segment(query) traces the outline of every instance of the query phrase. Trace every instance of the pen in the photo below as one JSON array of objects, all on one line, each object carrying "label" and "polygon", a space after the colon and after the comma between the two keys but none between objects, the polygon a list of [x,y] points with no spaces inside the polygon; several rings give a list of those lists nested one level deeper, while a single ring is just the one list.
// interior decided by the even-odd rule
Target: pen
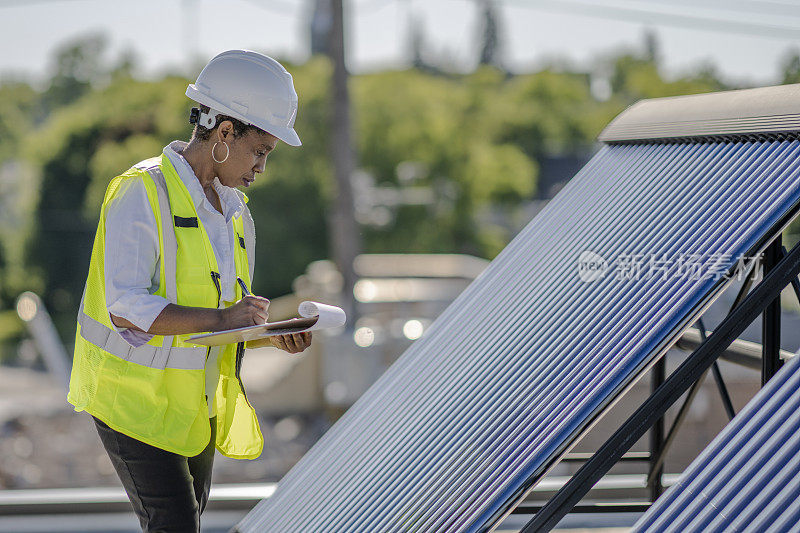
[{"label": "pen", "polygon": [[242,290],[243,296],[247,296],[251,294],[250,292],[245,284],[242,279],[237,277],[237,281],[239,284]]},{"label": "pen", "polygon": [[243,295],[246,296],[250,295],[250,293],[248,289],[242,279],[237,277],[237,281],[239,284],[242,290]]}]

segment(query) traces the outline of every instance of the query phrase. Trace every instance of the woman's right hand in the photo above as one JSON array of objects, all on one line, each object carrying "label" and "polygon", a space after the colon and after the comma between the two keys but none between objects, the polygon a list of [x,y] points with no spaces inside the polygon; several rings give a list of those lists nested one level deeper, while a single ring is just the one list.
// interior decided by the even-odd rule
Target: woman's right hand
[{"label": "woman's right hand", "polygon": [[256,325],[260,325],[266,323],[268,316],[269,300],[259,296],[247,295],[235,304],[227,308],[220,310],[221,319],[220,322],[220,330],[226,330]]}]

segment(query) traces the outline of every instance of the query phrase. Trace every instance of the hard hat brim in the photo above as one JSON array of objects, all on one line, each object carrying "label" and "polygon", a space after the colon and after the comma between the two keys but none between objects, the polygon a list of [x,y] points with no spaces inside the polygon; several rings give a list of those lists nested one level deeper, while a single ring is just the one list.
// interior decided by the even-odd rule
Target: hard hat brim
[{"label": "hard hat brim", "polygon": [[201,104],[217,110],[222,113],[254,126],[276,137],[280,140],[291,146],[301,146],[302,144],[299,137],[293,128],[277,126],[266,121],[253,120],[244,116],[212,98],[204,94],[195,87],[195,84],[190,84],[185,93],[187,97]]},{"label": "hard hat brim", "polygon": [[271,125],[264,127],[254,123],[253,125],[264,131],[273,135],[282,141],[291,146],[297,147],[303,145],[299,137],[293,128],[283,128]]}]

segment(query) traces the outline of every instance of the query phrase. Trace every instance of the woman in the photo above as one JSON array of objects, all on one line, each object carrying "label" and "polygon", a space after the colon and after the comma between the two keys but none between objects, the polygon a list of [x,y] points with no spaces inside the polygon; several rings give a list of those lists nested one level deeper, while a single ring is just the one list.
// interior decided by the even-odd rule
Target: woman
[{"label": "woman", "polygon": [[[215,448],[230,458],[257,458],[263,449],[263,439],[255,412],[247,400],[240,375],[244,344],[205,348],[185,342],[192,334],[254,325],[267,321],[269,300],[249,293],[254,265],[254,230],[245,195],[235,187],[248,187],[264,169],[267,158],[280,140],[297,147],[301,143],[293,128],[298,101],[290,74],[274,59],[249,51],[231,50],[213,58],[185,93],[201,106],[192,110],[191,122],[196,123],[190,142],[171,142],[160,156],[141,162],[110,182],[103,202],[78,320],[74,359],[68,402],[93,416],[100,438],[127,492],[144,531],[199,531],[199,518],[208,499]],[[270,343],[290,353],[299,353],[310,345],[311,333],[272,337],[258,345]]]}]

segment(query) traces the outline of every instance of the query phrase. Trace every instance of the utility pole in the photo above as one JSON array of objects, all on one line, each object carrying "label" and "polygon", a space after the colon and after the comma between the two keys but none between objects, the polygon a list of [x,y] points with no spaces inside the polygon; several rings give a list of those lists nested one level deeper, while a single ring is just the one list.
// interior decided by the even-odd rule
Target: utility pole
[{"label": "utility pole", "polygon": [[199,62],[198,39],[199,26],[198,21],[198,13],[200,8],[198,0],[182,0],[181,4],[182,12],[182,27],[183,39],[187,57],[186,68],[192,69],[196,67]]},{"label": "utility pole", "polygon": [[479,64],[484,65],[491,65],[500,67],[498,25],[497,17],[493,0],[482,0],[481,4],[483,8],[483,25],[482,46],[479,59]]},{"label": "utility pole", "polygon": [[355,218],[355,207],[351,179],[356,166],[352,142],[352,134],[348,85],[348,74],[345,63],[344,23],[343,0],[329,0],[331,4],[331,22],[328,53],[333,64],[332,91],[331,154],[336,182],[332,211],[329,219],[330,237],[334,260],[343,277],[343,307],[349,318],[348,325],[352,328],[357,318],[357,303],[354,297],[353,290],[356,280],[354,261],[361,250],[361,238]]}]

